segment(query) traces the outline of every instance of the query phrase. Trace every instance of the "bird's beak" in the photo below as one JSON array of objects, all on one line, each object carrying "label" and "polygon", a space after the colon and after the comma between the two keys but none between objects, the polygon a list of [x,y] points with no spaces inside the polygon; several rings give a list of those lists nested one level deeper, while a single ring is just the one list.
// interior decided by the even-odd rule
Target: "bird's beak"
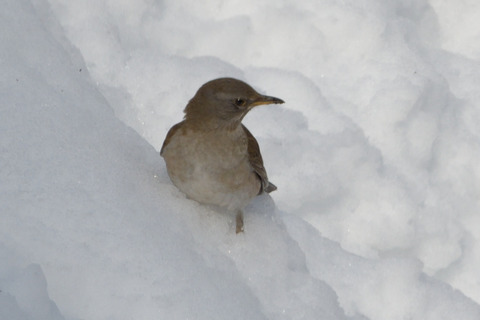
[{"label": "bird's beak", "polygon": [[284,102],[284,101],[280,99],[275,97],[267,96],[260,95],[257,99],[252,102],[251,107],[254,107],[259,105],[276,104],[283,104]]}]

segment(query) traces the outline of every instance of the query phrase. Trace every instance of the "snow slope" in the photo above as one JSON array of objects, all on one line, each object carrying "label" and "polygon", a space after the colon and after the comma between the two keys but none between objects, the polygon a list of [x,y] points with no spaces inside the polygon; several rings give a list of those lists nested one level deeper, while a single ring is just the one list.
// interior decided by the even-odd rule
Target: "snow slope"
[{"label": "snow slope", "polygon": [[[480,319],[479,136],[478,86],[480,79],[479,25],[474,18],[480,7],[468,1],[349,1],[295,2],[266,0],[247,5],[236,1],[211,1],[207,6],[191,1],[109,1],[5,0],[0,15],[0,156],[0,319]],[[260,91],[285,99],[286,105],[262,107],[249,114],[245,122],[259,140],[270,177],[280,189],[271,196],[258,197],[246,210],[246,233],[235,236],[233,218],[189,200],[171,185],[158,152],[168,127],[181,119],[183,106],[204,81],[226,75],[244,79]]]}]

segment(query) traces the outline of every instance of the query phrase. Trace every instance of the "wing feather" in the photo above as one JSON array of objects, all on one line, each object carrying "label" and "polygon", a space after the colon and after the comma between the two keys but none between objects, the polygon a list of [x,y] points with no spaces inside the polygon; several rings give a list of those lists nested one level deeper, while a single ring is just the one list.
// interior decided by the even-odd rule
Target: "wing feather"
[{"label": "wing feather", "polygon": [[258,176],[261,181],[261,188],[259,191],[259,195],[263,192],[269,193],[276,190],[278,188],[274,184],[269,182],[265,167],[264,166],[263,161],[258,143],[255,138],[246,127],[242,123],[242,127],[247,137],[248,147],[249,161],[254,171]]},{"label": "wing feather", "polygon": [[182,128],[181,127],[184,123],[184,121],[178,123],[171,128],[168,132],[161,149],[160,154],[161,156],[163,152],[165,147],[168,145],[171,139],[178,129]]}]

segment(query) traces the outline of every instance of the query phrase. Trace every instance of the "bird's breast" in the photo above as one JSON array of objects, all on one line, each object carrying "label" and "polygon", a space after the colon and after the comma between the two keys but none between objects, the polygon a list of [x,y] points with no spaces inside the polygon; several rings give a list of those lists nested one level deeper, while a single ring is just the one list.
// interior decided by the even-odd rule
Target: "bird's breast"
[{"label": "bird's breast", "polygon": [[203,203],[218,205],[233,210],[242,208],[259,192],[260,182],[257,176],[253,171],[249,161],[248,152],[248,143],[247,138],[243,130],[228,131],[224,130],[215,130],[206,132],[181,128],[171,139],[162,154],[166,162],[167,170],[172,181],[177,187],[189,197]]}]

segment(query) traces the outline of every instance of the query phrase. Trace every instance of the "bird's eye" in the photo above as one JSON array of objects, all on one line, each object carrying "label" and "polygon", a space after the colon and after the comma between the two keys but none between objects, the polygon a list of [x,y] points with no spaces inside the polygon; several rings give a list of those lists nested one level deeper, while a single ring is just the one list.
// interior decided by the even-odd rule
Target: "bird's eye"
[{"label": "bird's eye", "polygon": [[241,107],[245,106],[246,102],[247,101],[241,98],[237,98],[236,100],[235,98],[235,105],[239,107]]}]

